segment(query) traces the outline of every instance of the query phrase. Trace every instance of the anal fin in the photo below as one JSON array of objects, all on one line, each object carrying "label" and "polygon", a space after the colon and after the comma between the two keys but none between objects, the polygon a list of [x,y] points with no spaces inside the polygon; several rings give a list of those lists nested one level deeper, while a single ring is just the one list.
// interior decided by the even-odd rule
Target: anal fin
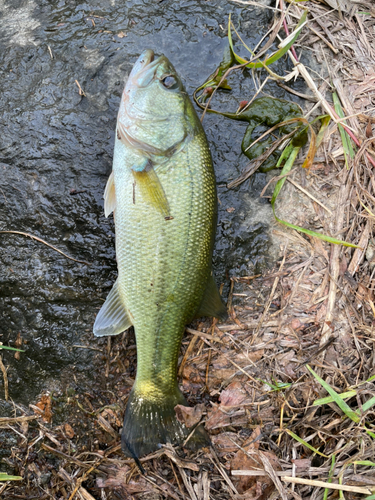
[{"label": "anal fin", "polygon": [[105,302],[99,312],[94,323],[93,332],[95,336],[99,337],[109,335],[116,335],[121,333],[130,327],[132,323],[121,299],[118,292],[118,282],[116,281]]},{"label": "anal fin", "polygon": [[228,316],[226,307],[223,303],[213,276],[214,275],[210,274],[206,287],[206,288],[201,304],[197,313],[195,316],[197,318],[203,316],[211,316],[216,317],[221,319],[225,319]]}]

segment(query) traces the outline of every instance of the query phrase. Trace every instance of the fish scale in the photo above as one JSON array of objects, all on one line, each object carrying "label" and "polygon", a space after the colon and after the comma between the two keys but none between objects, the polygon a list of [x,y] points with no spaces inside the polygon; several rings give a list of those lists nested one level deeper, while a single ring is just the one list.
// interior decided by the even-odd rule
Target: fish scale
[{"label": "fish scale", "polygon": [[[217,201],[215,178],[209,147],[201,124],[176,72],[164,55],[154,60],[153,51],[146,50],[135,64],[124,90],[118,117],[112,172],[105,191],[105,214],[114,211],[118,278],[94,323],[94,334],[98,336],[117,334],[134,325],[137,348],[137,366],[136,379],[127,403],[122,434],[122,450],[135,458],[155,450],[163,443],[181,444],[192,431],[177,420],[174,408],[177,404],[188,405],[179,389],[176,376],[181,341],[186,324],[199,315],[223,316],[225,311],[212,276],[211,263],[216,223]],[[189,441],[192,448],[208,444],[209,438],[202,427],[197,427]]]}]

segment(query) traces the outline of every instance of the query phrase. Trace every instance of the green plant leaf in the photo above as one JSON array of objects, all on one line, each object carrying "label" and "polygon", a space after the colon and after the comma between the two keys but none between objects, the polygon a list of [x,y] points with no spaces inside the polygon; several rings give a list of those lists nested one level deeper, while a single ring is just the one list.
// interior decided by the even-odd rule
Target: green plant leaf
[{"label": "green plant leaf", "polygon": [[375,463],[368,460],[365,460],[361,461],[354,461],[353,464],[358,465],[370,466],[375,467]]},{"label": "green plant leaf", "polygon": [[[195,90],[195,94],[200,91],[208,87],[214,88],[218,86],[222,78],[226,72],[230,67],[234,65],[235,59],[230,46],[229,46],[224,50],[223,58],[216,70],[206,79],[206,81]],[[227,90],[231,90],[231,88],[228,84],[227,80],[224,80],[219,87]],[[201,93],[200,98],[204,95]]]},{"label": "green plant leaf", "polygon": [[315,453],[326,458],[328,458],[328,456],[324,454],[315,448],[305,441],[288,429],[285,429],[286,432],[292,437],[306,447]]},{"label": "green plant leaf", "polygon": [[310,372],[326,391],[330,394],[334,401],[344,413],[350,419],[357,423],[360,421],[360,418],[356,412],[351,409],[334,389],[327,383],[308,365],[305,365]]}]

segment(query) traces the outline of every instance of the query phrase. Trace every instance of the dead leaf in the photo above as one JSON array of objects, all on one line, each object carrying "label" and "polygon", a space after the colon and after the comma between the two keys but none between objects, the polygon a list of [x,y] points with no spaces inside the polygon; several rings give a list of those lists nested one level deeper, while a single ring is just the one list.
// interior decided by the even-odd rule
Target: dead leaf
[{"label": "dead leaf", "polygon": [[194,395],[200,392],[205,382],[204,378],[199,372],[197,368],[193,363],[184,367],[183,378],[182,384],[184,391],[188,392]]},{"label": "dead leaf", "polygon": [[[19,349],[22,347],[23,339],[22,341],[21,333],[19,332],[16,339],[15,343],[15,347]],[[14,358],[18,360],[20,359],[20,354],[22,354],[18,351],[16,351],[14,355]]]},{"label": "dead leaf", "polygon": [[128,494],[129,495],[136,493],[151,493],[156,491],[142,476],[137,480],[132,480],[127,483],[127,477],[130,470],[129,466],[125,465],[125,466],[118,468],[112,468],[111,473],[107,478],[97,478],[96,482],[99,488],[120,489],[124,496],[124,500],[128,498]]},{"label": "dead leaf", "polygon": [[35,406],[39,409],[43,421],[47,423],[51,423],[53,414],[52,411],[52,404],[50,396],[49,393],[42,395],[39,401]]},{"label": "dead leaf", "polygon": [[186,427],[190,428],[195,425],[200,421],[205,410],[204,402],[193,407],[189,407],[182,405],[176,405],[174,409],[175,409],[176,415],[179,422],[184,423]]},{"label": "dead leaf", "polygon": [[324,2],[332,8],[338,10],[340,10],[344,12],[348,12],[353,4],[350,0],[324,0]]},{"label": "dead leaf", "polygon": [[122,427],[122,422],[118,415],[110,408],[106,408],[101,412],[101,416],[107,420],[111,425],[114,425],[118,427]]},{"label": "dead leaf", "polygon": [[304,471],[308,470],[311,466],[311,460],[309,459],[292,459],[291,461],[296,467],[298,471]]},{"label": "dead leaf", "polygon": [[221,403],[221,406],[230,407],[248,404],[253,402],[253,399],[249,396],[244,388],[244,386],[240,381],[235,381],[230,384],[226,389],[222,391],[219,399]]},{"label": "dead leaf", "polygon": [[174,450],[173,449],[169,449],[166,444],[163,450],[165,455],[167,455],[177,466],[181,468],[188,469],[198,472],[200,470],[198,465],[194,462],[190,460],[184,459],[178,456]]},{"label": "dead leaf", "polygon": [[279,354],[276,356],[275,356],[281,366],[285,366],[293,359],[294,359],[296,354],[294,350],[289,350],[289,351]]},{"label": "dead leaf", "polygon": [[223,433],[210,437],[219,455],[223,455],[229,453],[235,452],[239,450],[235,443],[240,444],[240,439],[237,433],[231,432],[221,432]]},{"label": "dead leaf", "polygon": [[[261,430],[258,426],[248,439],[243,443],[242,447],[244,451],[239,450],[231,461],[230,466],[231,470],[250,470],[259,469],[264,471],[263,463],[259,455],[259,439],[261,435]],[[251,498],[262,500],[266,500],[274,490],[274,484],[270,477],[266,476],[240,476],[236,483],[237,490],[241,494],[249,491]],[[277,458],[272,452],[263,452],[275,470],[282,470]]]},{"label": "dead leaf", "polygon": [[75,433],[72,427],[67,423],[66,422],[63,426],[63,430],[65,435],[70,439],[72,439],[74,437]]}]

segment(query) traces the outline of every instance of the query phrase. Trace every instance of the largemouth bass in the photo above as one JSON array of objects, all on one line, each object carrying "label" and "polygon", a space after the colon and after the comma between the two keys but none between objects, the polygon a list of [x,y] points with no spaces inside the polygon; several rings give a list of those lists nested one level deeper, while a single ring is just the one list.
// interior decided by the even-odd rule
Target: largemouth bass
[{"label": "largemouth bass", "polygon": [[[127,455],[138,457],[156,450],[161,443],[181,443],[192,432],[177,420],[174,408],[177,404],[188,405],[179,389],[176,374],[181,340],[187,323],[199,316],[223,316],[226,312],[212,275],[211,263],[217,214],[217,198],[214,172],[210,152],[204,131],[179,77],[169,60],[163,55],[155,59],[153,50],[145,50],[134,65],[124,89],[118,115],[112,172],[108,180],[104,195],[106,216],[114,212],[118,277],[95,321],[94,332],[95,336],[116,335],[134,325],[137,349],[137,368],[136,379],[127,403],[122,434],[122,449]],[[209,442],[203,429],[198,428],[189,440],[190,447],[198,447]]]}]

